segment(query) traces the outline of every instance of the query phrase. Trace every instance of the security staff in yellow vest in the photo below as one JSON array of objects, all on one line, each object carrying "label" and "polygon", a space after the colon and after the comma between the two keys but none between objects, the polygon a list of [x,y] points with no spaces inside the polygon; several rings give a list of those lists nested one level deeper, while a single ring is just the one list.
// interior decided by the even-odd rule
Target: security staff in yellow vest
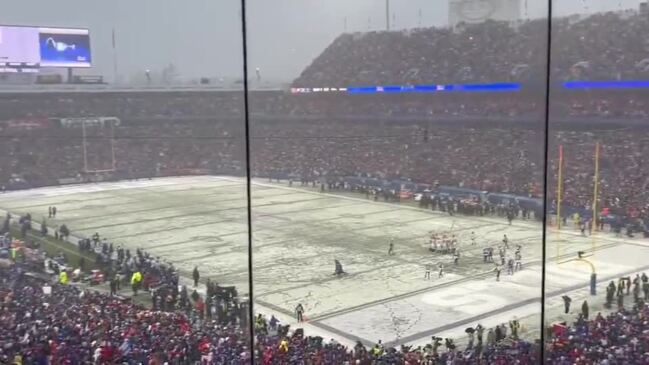
[{"label": "security staff in yellow vest", "polygon": [[67,284],[69,279],[68,280],[68,275],[66,271],[62,270],[59,275],[59,283],[63,285],[65,285]]},{"label": "security staff in yellow vest", "polygon": [[380,341],[378,343],[374,345],[374,346],[370,351],[371,354],[376,358],[378,358],[382,356],[384,351],[383,343]]},{"label": "security staff in yellow vest", "polygon": [[134,296],[137,295],[137,292],[139,288],[139,286],[142,280],[142,274],[138,271],[137,271],[133,273],[131,279],[131,284],[134,295]]},{"label": "security staff in yellow vest", "polygon": [[283,353],[287,353],[289,349],[289,343],[287,339],[286,338],[282,338],[279,345],[279,351]]}]

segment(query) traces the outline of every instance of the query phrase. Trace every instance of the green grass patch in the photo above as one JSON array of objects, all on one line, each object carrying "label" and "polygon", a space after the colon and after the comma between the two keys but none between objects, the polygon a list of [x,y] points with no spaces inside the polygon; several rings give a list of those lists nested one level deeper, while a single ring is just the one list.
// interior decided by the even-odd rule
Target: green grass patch
[{"label": "green grass patch", "polygon": [[[27,240],[33,242],[40,244],[40,248],[47,253],[48,257],[54,257],[62,252],[66,256],[68,265],[75,268],[79,267],[79,263],[82,257],[85,259],[84,268],[86,271],[97,268],[96,263],[96,254],[89,252],[80,252],[76,246],[69,242],[65,241],[55,240],[54,237],[47,235],[43,237],[39,232],[33,230],[27,233]],[[19,227],[12,225],[11,230],[12,237],[21,239],[21,235]]]}]

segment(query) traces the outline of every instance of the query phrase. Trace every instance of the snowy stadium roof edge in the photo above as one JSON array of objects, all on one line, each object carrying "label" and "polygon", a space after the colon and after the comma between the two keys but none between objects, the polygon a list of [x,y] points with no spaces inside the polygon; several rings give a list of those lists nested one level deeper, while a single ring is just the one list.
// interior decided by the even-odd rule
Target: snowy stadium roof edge
[{"label": "snowy stadium roof edge", "polygon": [[[33,93],[160,93],[183,92],[244,92],[243,86],[239,88],[233,87],[223,87],[207,85],[178,85],[162,86],[122,85],[109,85],[111,84],[99,85],[67,84],[45,85],[31,85],[0,85],[0,94]],[[286,89],[277,87],[275,88],[253,88],[249,91],[258,92],[272,92],[289,91]]]}]

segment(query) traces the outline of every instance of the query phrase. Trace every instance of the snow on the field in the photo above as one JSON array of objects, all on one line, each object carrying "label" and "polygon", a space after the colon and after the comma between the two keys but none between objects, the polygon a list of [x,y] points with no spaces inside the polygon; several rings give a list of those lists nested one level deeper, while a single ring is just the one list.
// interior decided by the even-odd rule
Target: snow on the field
[{"label": "snow on the field", "polygon": [[[260,181],[252,185],[252,244],[254,295],[257,306],[267,313],[274,312],[289,321],[298,302],[306,308],[311,332],[337,337],[350,343],[357,339],[372,342],[378,339],[415,344],[427,342],[431,335],[462,336],[464,328],[477,324],[499,323],[509,318],[538,317],[540,310],[543,244],[541,226],[538,222],[516,220],[510,227],[503,218],[451,216],[410,206],[370,201],[359,195],[322,193],[316,190]],[[198,266],[202,275],[225,285],[237,285],[241,293],[248,293],[248,233],[245,179],[203,176],[167,178],[43,188],[0,194],[0,208],[16,214],[30,213],[38,223],[47,213],[47,206],[55,205],[58,209],[57,219],[47,221],[50,227],[64,223],[77,235],[90,236],[96,232],[116,243],[133,249],[140,248],[173,262],[178,268],[187,272]],[[649,262],[648,241],[640,239],[630,241],[603,233],[593,237],[582,237],[569,227],[561,232],[548,231],[547,244],[546,291],[554,296],[547,301],[553,303],[565,292],[583,291],[588,285],[590,266],[575,260],[577,251],[595,251],[589,259],[595,266],[601,280],[644,268]],[[503,269],[501,281],[496,283],[492,264],[482,263],[482,248],[488,245],[498,246],[504,234],[508,234],[510,245],[522,245],[524,270],[510,277]],[[430,231],[451,232],[459,237],[462,256],[458,266],[454,266],[451,257],[429,253],[426,241]],[[445,263],[447,274],[441,279],[434,270],[431,280],[424,280],[425,264]],[[341,278],[333,276],[334,259],[340,260],[348,274]],[[396,255],[387,255],[389,236],[394,238]],[[477,245],[472,246],[468,237],[473,230],[478,235]]]}]

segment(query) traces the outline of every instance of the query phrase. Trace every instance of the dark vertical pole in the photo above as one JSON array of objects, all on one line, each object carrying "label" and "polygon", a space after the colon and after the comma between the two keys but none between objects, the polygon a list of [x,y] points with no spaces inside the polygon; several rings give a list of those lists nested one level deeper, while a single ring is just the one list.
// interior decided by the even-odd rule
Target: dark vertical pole
[{"label": "dark vertical pole", "polygon": [[389,31],[390,29],[390,0],[386,0],[386,30]]},{"label": "dark vertical pole", "polygon": [[594,297],[597,293],[596,287],[597,283],[597,277],[596,273],[593,272],[591,275],[590,282],[590,294]]},{"label": "dark vertical pole", "polygon": [[118,77],[117,53],[116,46],[116,37],[115,28],[113,28],[112,31],[112,40],[113,60],[113,70],[114,72],[113,83],[117,85]]},{"label": "dark vertical pole", "polygon": [[542,242],[543,248],[542,255],[541,304],[540,359],[539,364],[545,363],[546,353],[545,354],[546,332],[545,321],[546,317],[545,308],[546,296],[546,274],[547,254],[546,250],[547,246],[547,211],[548,189],[548,172],[549,147],[549,126],[550,118],[551,86],[551,47],[552,49],[553,0],[548,0],[548,14],[547,12],[548,22],[546,40],[547,44],[546,53],[546,69],[545,92],[545,117],[544,134],[544,175],[543,180],[544,186],[543,209],[543,219]]},{"label": "dark vertical pole", "polygon": [[249,293],[248,322],[250,338],[249,350],[251,355],[251,364],[255,363],[254,354],[254,344],[255,340],[254,325],[255,321],[254,310],[253,279],[252,234],[251,181],[250,156],[250,141],[249,98],[248,73],[247,33],[246,12],[246,0],[241,0],[242,43],[243,63],[244,110],[245,141],[246,181],[247,224],[248,226],[248,275]]}]

